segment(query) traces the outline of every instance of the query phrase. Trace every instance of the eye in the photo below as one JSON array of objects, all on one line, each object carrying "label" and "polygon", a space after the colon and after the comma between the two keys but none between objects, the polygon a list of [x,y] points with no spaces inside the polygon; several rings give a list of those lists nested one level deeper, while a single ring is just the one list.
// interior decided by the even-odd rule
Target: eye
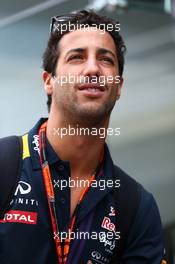
[{"label": "eye", "polygon": [[103,61],[108,64],[114,65],[114,62],[112,58],[108,57],[102,57],[98,60]]},{"label": "eye", "polygon": [[68,58],[68,61],[82,61],[83,60],[83,56],[79,54],[75,54],[77,55],[73,55]]}]

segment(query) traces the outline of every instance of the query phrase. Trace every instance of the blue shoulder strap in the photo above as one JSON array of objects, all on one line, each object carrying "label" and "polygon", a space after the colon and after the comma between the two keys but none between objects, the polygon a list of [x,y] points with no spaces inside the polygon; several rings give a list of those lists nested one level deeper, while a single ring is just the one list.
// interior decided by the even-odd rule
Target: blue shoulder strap
[{"label": "blue shoulder strap", "polygon": [[14,136],[9,136],[11,137],[0,138],[0,216],[1,220],[4,216],[4,215],[7,210],[18,183],[20,177],[22,164],[22,137]]}]

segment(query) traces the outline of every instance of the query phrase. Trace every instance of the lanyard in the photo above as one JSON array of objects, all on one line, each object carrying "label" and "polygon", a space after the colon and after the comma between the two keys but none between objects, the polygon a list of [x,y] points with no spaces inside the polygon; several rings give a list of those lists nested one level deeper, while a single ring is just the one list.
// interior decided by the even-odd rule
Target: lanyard
[{"label": "lanyard", "polygon": [[47,159],[45,149],[46,151],[46,134],[47,120],[46,122],[42,124],[39,130],[39,141],[40,157],[40,161],[42,172],[45,188],[47,196],[48,203],[51,220],[53,233],[55,242],[58,259],[58,263],[61,264],[66,264],[67,259],[70,247],[70,235],[74,229],[75,223],[76,218],[79,207],[84,197],[88,191],[90,187],[92,182],[95,178],[99,171],[100,170],[103,158],[103,151],[102,153],[99,164],[98,165],[95,173],[91,176],[90,181],[88,185],[84,190],[81,195],[76,207],[70,220],[70,222],[68,226],[68,237],[65,238],[64,241],[61,241],[59,233],[59,230],[56,211],[56,204],[54,190],[52,180],[51,173]]}]

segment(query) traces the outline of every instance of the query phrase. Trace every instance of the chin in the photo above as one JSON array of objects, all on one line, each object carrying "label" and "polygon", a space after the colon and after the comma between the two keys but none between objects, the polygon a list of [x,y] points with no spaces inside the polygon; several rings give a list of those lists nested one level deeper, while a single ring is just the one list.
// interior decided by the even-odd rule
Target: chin
[{"label": "chin", "polygon": [[76,113],[77,119],[79,119],[80,122],[91,126],[95,126],[99,124],[99,123],[103,123],[109,115],[104,107],[85,107],[77,110],[79,111]]}]

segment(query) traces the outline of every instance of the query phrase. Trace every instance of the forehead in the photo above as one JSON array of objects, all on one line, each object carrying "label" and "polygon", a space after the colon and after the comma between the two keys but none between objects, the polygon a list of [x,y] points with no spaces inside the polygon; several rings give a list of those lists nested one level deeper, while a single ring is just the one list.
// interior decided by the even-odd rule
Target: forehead
[{"label": "forehead", "polygon": [[107,49],[113,52],[114,53],[116,53],[116,49],[114,41],[111,35],[107,32],[103,31],[103,32],[98,29],[88,28],[89,29],[77,30],[73,31],[66,34],[62,37],[59,43],[59,47],[60,55],[62,55],[66,54],[69,50],[79,48],[89,49],[93,49],[95,50],[103,48],[103,49]]}]

